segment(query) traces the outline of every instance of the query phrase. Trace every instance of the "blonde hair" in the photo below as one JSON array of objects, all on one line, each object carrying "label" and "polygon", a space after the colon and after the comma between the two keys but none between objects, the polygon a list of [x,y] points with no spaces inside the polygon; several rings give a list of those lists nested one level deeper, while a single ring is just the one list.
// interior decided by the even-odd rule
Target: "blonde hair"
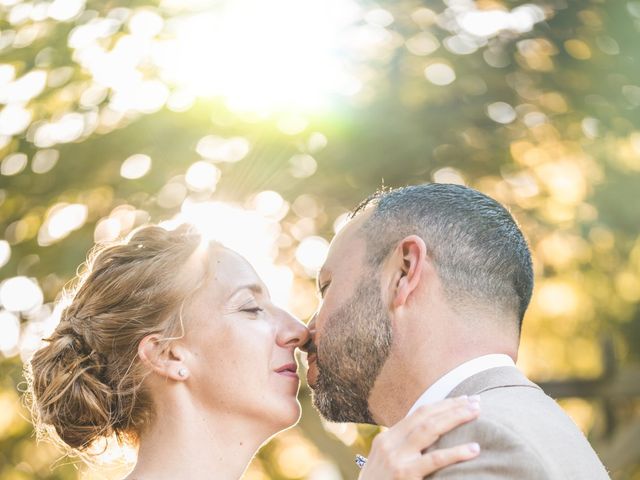
[{"label": "blonde hair", "polygon": [[153,417],[152,399],[142,383],[147,372],[137,355],[139,342],[148,334],[161,333],[168,341],[183,330],[181,311],[185,302],[202,284],[207,274],[208,261],[202,260],[203,275],[197,275],[184,266],[201,244],[201,237],[189,226],[184,224],[172,231],[156,226],[144,226],[132,232],[126,240],[113,244],[94,247],[87,260],[85,271],[79,274],[68,305],[62,312],[61,321],[44,346],[35,353],[25,370],[34,423],[40,436],[47,436],[78,453],[86,452],[98,439],[116,436],[119,441],[135,442]]}]

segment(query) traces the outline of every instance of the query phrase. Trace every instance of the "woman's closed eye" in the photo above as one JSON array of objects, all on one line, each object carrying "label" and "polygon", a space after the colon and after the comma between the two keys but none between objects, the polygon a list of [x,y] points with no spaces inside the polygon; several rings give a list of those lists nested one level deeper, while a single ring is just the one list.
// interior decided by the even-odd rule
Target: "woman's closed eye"
[{"label": "woman's closed eye", "polygon": [[260,307],[256,306],[247,306],[249,307],[245,307],[241,308],[241,311],[244,312],[250,313],[254,315],[256,315],[263,311],[264,309]]}]

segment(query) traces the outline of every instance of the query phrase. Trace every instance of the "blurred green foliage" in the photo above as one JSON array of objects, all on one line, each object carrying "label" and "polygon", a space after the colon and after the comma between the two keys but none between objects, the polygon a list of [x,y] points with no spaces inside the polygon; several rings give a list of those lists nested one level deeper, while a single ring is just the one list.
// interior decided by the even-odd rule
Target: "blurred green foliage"
[{"label": "blurred green foliage", "polygon": [[[525,326],[519,365],[534,379],[595,378],[603,373],[601,338],[613,339],[617,369],[638,371],[640,335],[640,1],[535,1],[480,0],[276,3],[187,1],[0,1],[0,164],[0,301],[4,302],[0,317],[0,479],[73,479],[82,471],[45,444],[36,445],[20,397],[22,364],[55,318],[51,304],[95,241],[120,237],[141,223],[172,218],[184,204],[217,201],[249,209],[267,208],[255,196],[264,191],[277,192],[282,212],[274,216],[278,231],[272,251],[274,264],[287,267],[294,277],[288,305],[300,317],[307,318],[314,310],[313,263],[298,248],[307,238],[332,238],[335,220],[382,184],[396,186],[432,181],[463,182],[497,198],[510,207],[524,228],[535,255],[537,286]],[[355,475],[352,452],[366,452],[375,428],[323,425],[309,406],[306,388],[301,395],[306,408],[301,425],[281,435],[259,453],[246,478],[347,478]],[[563,405],[587,433],[616,478],[640,478],[639,404],[637,395],[581,399],[578,391]],[[28,308],[14,307],[7,281],[26,276],[44,296]],[[214,228],[235,229],[229,218]],[[620,438],[636,439],[618,449]],[[105,478],[89,470],[83,478]]]}]

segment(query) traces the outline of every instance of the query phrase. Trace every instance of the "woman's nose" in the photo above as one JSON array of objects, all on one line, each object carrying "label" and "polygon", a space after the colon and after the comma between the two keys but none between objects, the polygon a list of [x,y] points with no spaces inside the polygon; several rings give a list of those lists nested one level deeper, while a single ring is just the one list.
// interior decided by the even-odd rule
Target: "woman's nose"
[{"label": "woman's nose", "polygon": [[299,348],[303,345],[306,344],[309,338],[309,331],[305,325],[299,320],[285,311],[281,309],[282,320],[277,339],[279,345],[285,347],[294,347]]}]

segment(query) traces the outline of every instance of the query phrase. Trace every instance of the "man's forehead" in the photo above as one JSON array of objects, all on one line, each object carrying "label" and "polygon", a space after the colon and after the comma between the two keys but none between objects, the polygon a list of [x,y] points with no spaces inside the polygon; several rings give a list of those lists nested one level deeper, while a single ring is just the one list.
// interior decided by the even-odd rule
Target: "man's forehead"
[{"label": "man's forehead", "polygon": [[331,244],[338,243],[344,243],[349,242],[356,238],[360,237],[361,229],[364,224],[372,214],[370,211],[365,211],[347,222],[338,232],[334,237]]},{"label": "man's forehead", "polygon": [[331,243],[327,257],[321,272],[323,275],[326,270],[330,271],[344,263],[345,258],[352,258],[358,256],[359,251],[363,250],[365,239],[361,232],[361,227],[370,215],[370,212],[364,212],[348,222],[334,237]]}]

